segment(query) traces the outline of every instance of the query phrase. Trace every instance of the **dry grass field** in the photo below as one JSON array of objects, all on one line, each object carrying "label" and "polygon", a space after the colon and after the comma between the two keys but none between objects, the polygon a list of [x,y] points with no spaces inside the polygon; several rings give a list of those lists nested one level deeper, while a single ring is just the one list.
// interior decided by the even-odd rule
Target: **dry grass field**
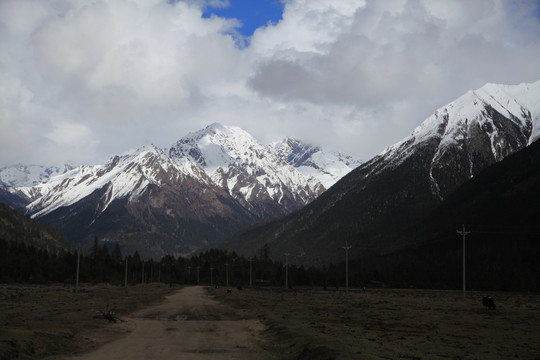
[{"label": "dry grass field", "polygon": [[105,285],[85,285],[80,287],[77,295],[73,291],[73,286],[51,285],[0,285],[0,359],[41,359],[62,354],[72,354],[90,350],[120,336],[114,327],[110,326],[107,320],[98,316],[108,309],[114,311],[120,317],[144,306],[161,301],[165,295],[171,293],[169,287],[162,284],[148,284],[124,287]]},{"label": "dry grass field", "polygon": [[[262,335],[268,340],[262,344],[270,358],[289,360],[352,359],[540,359],[540,295],[519,293],[491,293],[469,292],[464,300],[460,291],[371,289],[364,292],[356,290],[350,292],[305,288],[287,290],[279,288],[235,289],[229,294],[225,288],[208,288],[209,294],[219,301],[236,309],[247,318],[260,320],[267,328]],[[178,290],[162,284],[146,284],[126,288],[106,285],[82,286],[78,294],[73,293],[73,287],[56,286],[0,285],[0,359],[27,359],[62,358],[92,350],[125,334],[98,316],[108,308],[115,311],[120,318],[148,305],[160,303],[164,296]],[[495,311],[482,307],[483,295],[493,296],[497,307]]]},{"label": "dry grass field", "polygon": [[[357,291],[325,291],[317,289],[254,289],[234,290],[231,294],[220,288],[209,290],[217,299],[234,307],[247,310],[269,327],[267,333],[273,340],[268,350],[281,359],[540,359],[540,294],[468,292],[465,300],[460,291],[371,289],[365,292]],[[483,295],[493,296],[497,307],[495,311],[482,306]]]}]

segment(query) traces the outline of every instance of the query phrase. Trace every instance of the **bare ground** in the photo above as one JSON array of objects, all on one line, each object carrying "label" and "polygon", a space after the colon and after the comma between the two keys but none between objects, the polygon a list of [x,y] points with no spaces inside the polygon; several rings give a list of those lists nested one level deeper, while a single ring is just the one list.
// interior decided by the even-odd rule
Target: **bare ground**
[{"label": "bare ground", "polygon": [[121,335],[100,315],[107,310],[114,311],[118,317],[122,317],[140,308],[163,300],[165,295],[174,291],[164,284],[153,284],[123,287],[104,284],[98,285],[82,284],[78,293],[74,293],[73,287],[60,284],[38,285],[0,284],[0,359],[40,359],[92,350]]},{"label": "bare ground", "polygon": [[233,309],[210,298],[201,286],[185,288],[167,297],[163,303],[134,313],[116,327],[126,335],[103,346],[95,351],[71,358],[84,360],[103,359],[191,359],[195,360],[212,359],[261,359],[270,358],[261,346],[263,339],[261,332],[266,328],[257,320],[247,318],[245,312]]}]

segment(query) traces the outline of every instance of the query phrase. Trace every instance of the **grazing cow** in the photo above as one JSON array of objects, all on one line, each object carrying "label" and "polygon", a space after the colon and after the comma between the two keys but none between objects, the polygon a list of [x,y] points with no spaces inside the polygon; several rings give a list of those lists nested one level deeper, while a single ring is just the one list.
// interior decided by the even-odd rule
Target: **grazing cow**
[{"label": "grazing cow", "polygon": [[492,297],[483,297],[482,302],[483,306],[485,306],[489,308],[490,309],[495,309],[496,307],[494,301]]},{"label": "grazing cow", "polygon": [[227,293],[232,293],[232,290],[231,289],[227,289]]}]

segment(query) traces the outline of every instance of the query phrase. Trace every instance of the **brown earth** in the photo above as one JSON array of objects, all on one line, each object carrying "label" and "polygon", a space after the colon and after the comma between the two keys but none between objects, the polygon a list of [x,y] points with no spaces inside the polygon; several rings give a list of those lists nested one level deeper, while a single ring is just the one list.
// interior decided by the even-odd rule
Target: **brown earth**
[{"label": "brown earth", "polygon": [[263,340],[261,333],[265,328],[259,321],[247,318],[244,311],[236,311],[210,298],[202,286],[186,287],[167,298],[163,303],[134,313],[117,327],[126,335],[107,344],[93,352],[71,358],[84,360],[105,359],[190,359],[194,360],[213,359],[261,359],[270,358],[261,347]]}]

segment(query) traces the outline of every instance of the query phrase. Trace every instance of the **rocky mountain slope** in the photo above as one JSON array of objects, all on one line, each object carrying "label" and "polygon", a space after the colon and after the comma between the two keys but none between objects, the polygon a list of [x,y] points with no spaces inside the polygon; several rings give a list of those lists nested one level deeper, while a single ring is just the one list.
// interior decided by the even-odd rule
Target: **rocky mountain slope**
[{"label": "rocky mountain slope", "polygon": [[533,84],[524,84],[513,86],[489,84],[475,91],[471,91],[438,110],[411,133],[407,138],[391,146],[344,177],[315,201],[297,212],[278,221],[249,230],[228,240],[223,246],[251,255],[267,243],[274,257],[281,257],[284,252],[306,254],[300,261],[314,264],[333,261],[342,257],[342,246],[347,242],[353,246],[352,255],[357,255],[368,249],[372,250],[389,251],[403,245],[396,235],[425,216],[462,184],[492,164],[525,147],[540,136],[540,81]]},{"label": "rocky mountain slope", "polygon": [[28,203],[27,199],[18,195],[12,193],[10,190],[12,190],[11,188],[5,185],[0,183],[0,203],[6,204],[8,206],[21,212],[21,213],[25,211],[25,207]]},{"label": "rocky mountain slope", "polygon": [[456,231],[464,226],[468,234],[466,238],[466,249],[467,289],[540,291],[540,268],[537,263],[540,252],[540,224],[537,220],[540,209],[540,141],[536,141],[521,150],[492,165],[461,186],[446,199],[435,210],[405,231],[395,235],[399,241],[405,245],[394,251],[373,254],[366,251],[350,263],[352,272],[363,273],[367,278],[376,276],[378,280],[394,286],[412,287],[449,287],[459,289],[462,285],[462,236]]}]

